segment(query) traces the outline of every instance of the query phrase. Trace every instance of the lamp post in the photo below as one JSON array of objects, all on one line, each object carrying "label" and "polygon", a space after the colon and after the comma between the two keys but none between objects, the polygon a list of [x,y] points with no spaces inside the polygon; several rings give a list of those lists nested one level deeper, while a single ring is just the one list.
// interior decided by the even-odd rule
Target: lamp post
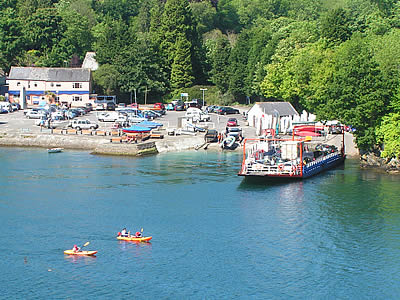
[{"label": "lamp post", "polygon": [[[134,94],[135,104],[137,105],[137,101],[136,92],[136,88],[134,88]],[[137,107],[138,106],[136,106],[136,107]]]},{"label": "lamp post", "polygon": [[203,107],[205,102],[204,100],[205,98],[205,91],[208,91],[206,90],[208,89],[204,88],[199,89],[203,92]]}]

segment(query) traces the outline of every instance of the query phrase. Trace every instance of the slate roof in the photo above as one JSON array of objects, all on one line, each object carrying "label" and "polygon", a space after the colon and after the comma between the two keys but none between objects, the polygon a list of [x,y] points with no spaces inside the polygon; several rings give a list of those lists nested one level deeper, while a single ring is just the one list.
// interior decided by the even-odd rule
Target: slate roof
[{"label": "slate roof", "polygon": [[27,80],[38,81],[71,82],[90,82],[90,69],[72,68],[50,68],[28,67],[11,67],[10,73],[7,79],[14,80]]},{"label": "slate roof", "polygon": [[292,103],[286,102],[256,102],[255,105],[258,105],[266,114],[273,115],[275,110],[278,111],[278,112],[280,116],[299,115],[298,113],[291,104]]}]

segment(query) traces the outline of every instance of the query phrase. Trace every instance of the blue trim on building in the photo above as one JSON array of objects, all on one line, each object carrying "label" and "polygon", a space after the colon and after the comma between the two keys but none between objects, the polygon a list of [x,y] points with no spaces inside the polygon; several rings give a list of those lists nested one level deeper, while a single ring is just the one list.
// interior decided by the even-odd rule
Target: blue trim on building
[{"label": "blue trim on building", "polygon": [[[47,91],[58,95],[84,95],[88,94],[89,96],[89,91]],[[34,96],[43,96],[45,95],[45,91],[26,91],[26,95],[29,96],[33,95]],[[16,90],[18,91],[9,91],[9,94],[12,95],[20,95],[20,91]]]}]

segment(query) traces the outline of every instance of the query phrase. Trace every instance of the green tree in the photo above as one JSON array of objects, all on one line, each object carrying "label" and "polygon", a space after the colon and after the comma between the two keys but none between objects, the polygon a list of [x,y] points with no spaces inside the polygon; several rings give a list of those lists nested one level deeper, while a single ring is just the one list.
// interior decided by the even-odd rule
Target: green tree
[{"label": "green tree", "polygon": [[16,63],[16,57],[22,53],[25,42],[21,32],[22,28],[22,25],[17,17],[16,11],[12,8],[6,8],[0,12],[0,69],[4,70],[8,70],[12,64]]},{"label": "green tree", "polygon": [[229,60],[231,48],[230,44],[226,36],[221,33],[220,31],[216,31],[216,37],[208,39],[206,44],[208,48],[208,60],[210,61],[211,67],[210,76],[211,74],[211,81],[217,86],[221,93],[227,93],[229,86],[229,75],[228,71],[229,67]]},{"label": "green tree", "polygon": [[390,101],[391,93],[386,81],[375,60],[370,47],[366,40],[357,35],[350,40],[344,43],[336,50],[331,62],[327,64],[331,66],[329,71],[322,73],[323,69],[315,73],[321,78],[311,81],[313,103],[319,103],[317,110],[319,117],[323,119],[338,119],[357,128],[355,133],[357,141],[358,147],[363,150],[373,147],[375,140],[375,128],[379,123],[380,118],[388,112]]},{"label": "green tree", "polygon": [[350,17],[348,12],[341,8],[329,11],[325,16],[321,18],[321,36],[332,42],[337,43],[343,42],[349,39],[351,35],[350,24]]},{"label": "green tree", "polygon": [[93,78],[94,84],[97,89],[100,93],[100,91],[107,95],[113,95],[117,92],[118,88],[118,80],[120,76],[120,75],[115,66],[108,64],[103,64],[95,71],[93,73]]},{"label": "green tree", "polygon": [[190,56],[190,50],[191,44],[186,38],[182,36],[176,40],[174,61],[172,65],[171,76],[171,86],[173,90],[178,90],[182,88],[188,87],[192,85],[194,80],[192,66]]},{"label": "green tree", "polygon": [[[188,1],[184,0],[167,0],[166,4],[165,4],[159,28],[160,53],[164,61],[165,69],[171,81],[172,81],[172,67],[174,64],[174,81],[176,81],[176,74],[187,74],[187,70],[185,64],[178,63],[175,56],[181,55],[182,49],[177,48],[178,45],[182,45],[186,49],[187,45],[190,45],[188,56],[185,60],[189,59],[191,63],[192,74],[195,76],[195,82],[198,83],[204,81],[205,67],[204,62],[205,60],[201,42],[197,33],[195,23]],[[180,71],[175,69],[180,65],[185,66],[185,69]],[[186,39],[186,41],[177,42],[178,39]],[[193,82],[191,78],[187,80]]]},{"label": "green tree", "polygon": [[383,147],[381,154],[382,157],[391,158],[395,157],[398,158],[400,157],[400,113],[392,113],[383,117],[383,119],[381,123],[376,129],[377,142],[381,144]]}]

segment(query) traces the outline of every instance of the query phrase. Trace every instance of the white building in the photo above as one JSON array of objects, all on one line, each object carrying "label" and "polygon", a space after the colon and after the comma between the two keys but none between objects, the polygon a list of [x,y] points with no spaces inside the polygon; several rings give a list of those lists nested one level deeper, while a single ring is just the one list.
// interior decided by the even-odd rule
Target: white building
[{"label": "white building", "polygon": [[247,118],[249,125],[255,127],[258,135],[262,135],[266,130],[272,129],[279,132],[285,132],[292,126],[292,122],[300,118],[299,114],[289,102],[256,102],[253,107],[249,110],[247,114]]},{"label": "white building", "polygon": [[9,86],[10,101],[18,101],[21,103],[20,95],[26,95],[26,100],[28,105],[40,105],[48,103],[58,103],[77,107],[86,105],[86,103],[90,103],[89,94],[92,88],[91,69],[71,68],[50,68],[28,67],[11,67],[10,73],[7,78],[7,82]]}]

